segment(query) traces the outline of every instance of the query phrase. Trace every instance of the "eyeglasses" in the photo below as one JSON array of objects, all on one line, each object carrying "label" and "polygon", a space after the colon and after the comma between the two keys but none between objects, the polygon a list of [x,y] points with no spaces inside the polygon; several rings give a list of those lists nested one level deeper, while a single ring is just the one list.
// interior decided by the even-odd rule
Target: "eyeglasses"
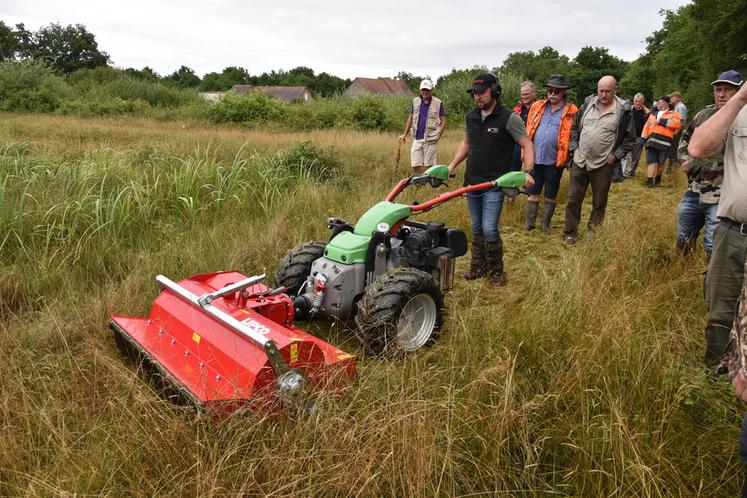
[{"label": "eyeglasses", "polygon": [[562,94],[564,91],[564,89],[549,87],[547,89],[547,93],[550,94]]}]

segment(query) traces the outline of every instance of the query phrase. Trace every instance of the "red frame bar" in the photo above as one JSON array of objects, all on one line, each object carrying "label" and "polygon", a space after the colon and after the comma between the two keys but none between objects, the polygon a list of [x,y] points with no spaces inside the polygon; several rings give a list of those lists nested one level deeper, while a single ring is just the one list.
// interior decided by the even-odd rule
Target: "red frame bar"
[{"label": "red frame bar", "polygon": [[478,190],[482,190],[495,187],[494,182],[486,182],[478,184],[466,186],[456,190],[442,194],[435,198],[421,204],[409,206],[412,212],[417,213],[426,211],[434,207],[455,197],[457,197],[465,193]]},{"label": "red frame bar", "polygon": [[404,188],[409,180],[409,178],[405,178],[400,180],[390,193],[387,196],[385,200],[391,203],[396,197]]}]

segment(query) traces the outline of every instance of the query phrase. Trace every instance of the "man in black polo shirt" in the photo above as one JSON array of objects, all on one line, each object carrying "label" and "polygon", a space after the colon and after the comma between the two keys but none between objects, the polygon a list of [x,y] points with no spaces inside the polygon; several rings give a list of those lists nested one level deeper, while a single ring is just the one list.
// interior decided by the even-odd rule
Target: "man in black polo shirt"
[{"label": "man in black polo shirt", "polygon": [[[466,157],[467,161],[464,185],[474,185],[493,180],[506,173],[510,172],[514,147],[517,142],[522,149],[526,173],[525,187],[534,185],[532,170],[534,163],[534,151],[532,143],[527,136],[524,125],[519,115],[500,104],[501,88],[493,74],[486,73],[475,76],[470,92],[477,106],[466,116],[465,137],[448,167],[451,173]],[[473,239],[470,270],[461,276],[466,280],[488,277],[492,284],[499,286],[506,283],[503,266],[503,247],[498,227],[504,196],[503,192],[491,188],[467,193]]]}]

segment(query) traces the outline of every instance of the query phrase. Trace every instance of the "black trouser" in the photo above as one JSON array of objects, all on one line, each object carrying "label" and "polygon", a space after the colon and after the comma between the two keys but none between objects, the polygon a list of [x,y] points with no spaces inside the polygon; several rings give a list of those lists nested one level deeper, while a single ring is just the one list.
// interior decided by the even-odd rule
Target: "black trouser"
[{"label": "black trouser", "polygon": [[588,223],[590,230],[603,223],[605,214],[608,196],[612,178],[613,166],[608,164],[596,169],[590,170],[582,169],[572,161],[570,168],[570,182],[566,210],[564,234],[568,235],[577,236],[580,222],[582,205],[588,186],[591,185],[592,193],[592,211]]},{"label": "black trouser", "polygon": [[646,140],[641,137],[638,137],[632,151],[631,164],[628,172],[629,176],[633,176],[638,166],[641,154],[643,150]]}]

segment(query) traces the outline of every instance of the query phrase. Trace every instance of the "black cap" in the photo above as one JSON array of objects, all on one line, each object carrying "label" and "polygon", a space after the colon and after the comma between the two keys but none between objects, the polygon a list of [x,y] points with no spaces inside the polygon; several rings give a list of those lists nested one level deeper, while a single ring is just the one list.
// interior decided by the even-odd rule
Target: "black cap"
[{"label": "black cap", "polygon": [[497,83],[496,77],[492,74],[488,73],[483,73],[474,77],[472,87],[466,93],[471,93],[475,91],[481,93],[488,89],[493,85],[496,85]]},{"label": "black cap", "polygon": [[656,100],[662,100],[667,102],[668,104],[671,103],[671,100],[669,95],[663,95]]},{"label": "black cap", "polygon": [[729,71],[722,72],[715,81],[712,82],[711,85],[715,85],[717,83],[727,83],[738,87],[742,84],[743,80],[742,75],[738,71],[734,70],[727,70]]},{"label": "black cap", "polygon": [[550,87],[562,89],[566,89],[570,87],[570,86],[566,81],[562,74],[554,74],[550,76],[548,82],[543,86]]}]

